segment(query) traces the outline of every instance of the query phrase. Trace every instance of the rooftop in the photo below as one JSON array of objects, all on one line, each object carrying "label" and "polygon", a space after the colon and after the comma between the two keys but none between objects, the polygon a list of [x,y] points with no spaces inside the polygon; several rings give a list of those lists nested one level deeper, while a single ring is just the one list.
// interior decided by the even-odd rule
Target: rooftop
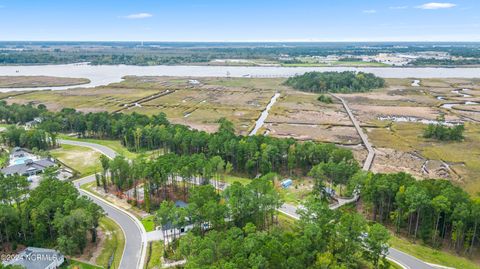
[{"label": "rooftop", "polygon": [[37,269],[56,268],[62,264],[64,260],[64,256],[59,252],[55,250],[51,249],[39,248],[33,247],[29,247],[17,254],[16,258],[7,262],[4,262],[4,265],[18,265],[28,269]]}]

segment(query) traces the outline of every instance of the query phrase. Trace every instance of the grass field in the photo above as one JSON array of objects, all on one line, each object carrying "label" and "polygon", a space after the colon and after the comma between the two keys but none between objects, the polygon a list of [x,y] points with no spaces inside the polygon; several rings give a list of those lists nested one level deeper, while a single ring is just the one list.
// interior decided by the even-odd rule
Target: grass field
[{"label": "grass field", "polygon": [[97,264],[107,268],[110,257],[114,254],[114,258],[112,268],[118,268],[123,254],[123,250],[125,245],[125,239],[124,234],[120,227],[110,218],[105,217],[100,220],[100,226],[106,236],[102,251],[96,260]]},{"label": "grass field", "polygon": [[148,244],[148,246],[147,253],[151,253],[150,257],[148,257],[148,263],[146,266],[147,269],[157,269],[161,268],[161,258],[163,254],[163,249],[164,245],[162,241],[155,241]]},{"label": "grass field", "polygon": [[79,172],[81,176],[85,176],[93,174],[97,172],[101,171],[101,165],[99,160],[101,153],[90,148],[70,145],[61,145],[60,148],[50,151],[51,155],[63,163]]},{"label": "grass field", "polygon": [[296,220],[289,216],[280,212],[278,214],[278,223],[281,228],[287,230],[292,231],[295,226],[295,224]]},{"label": "grass field", "polygon": [[154,231],[155,229],[154,217],[155,218],[152,214],[152,216],[149,216],[142,219],[141,222],[144,227],[146,231],[147,232]]},{"label": "grass field", "polygon": [[128,149],[121,144],[119,140],[110,140],[98,139],[82,138],[78,138],[65,135],[59,135],[59,138],[67,140],[81,141],[99,144],[110,148],[115,151],[119,154],[129,159],[134,159],[142,155],[142,154],[146,156],[151,156],[157,154],[161,154],[161,151],[149,151],[142,153],[137,153],[129,151]]},{"label": "grass field", "polygon": [[480,268],[480,264],[477,264],[472,261],[460,256],[456,254],[450,253],[444,251],[440,251],[432,248],[417,244],[412,243],[407,240],[392,236],[390,242],[391,246],[399,250],[414,256],[424,261],[435,264],[461,269],[476,269]]},{"label": "grass field", "polygon": [[242,185],[246,185],[250,183],[252,180],[248,178],[240,177],[231,175],[227,175],[224,177],[224,181],[229,184],[233,184],[234,182],[238,182],[242,184]]}]

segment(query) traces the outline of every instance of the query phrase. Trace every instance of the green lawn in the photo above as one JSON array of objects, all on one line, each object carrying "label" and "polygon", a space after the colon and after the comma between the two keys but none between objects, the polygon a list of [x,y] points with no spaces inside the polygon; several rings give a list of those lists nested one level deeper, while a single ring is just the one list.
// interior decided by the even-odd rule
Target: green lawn
[{"label": "green lawn", "polygon": [[280,212],[278,214],[278,221],[279,225],[282,229],[292,231],[295,226],[296,219],[293,218],[287,215]]},{"label": "green lawn", "polygon": [[148,264],[146,266],[147,269],[161,268],[161,258],[163,254],[163,247],[164,245],[162,241],[155,241],[148,244],[148,248],[147,253],[151,253],[147,260],[148,260]]},{"label": "green lawn", "polygon": [[112,254],[114,255],[114,259],[113,263],[112,268],[118,268],[122,257],[123,251],[125,244],[125,239],[124,234],[120,227],[111,218],[103,217],[100,221],[100,226],[106,236],[102,251],[96,260],[97,264],[107,268],[108,262]]},{"label": "green lawn", "polygon": [[72,259],[67,259],[66,262],[59,268],[66,269],[100,269],[104,267],[102,267],[90,264],[76,260]]},{"label": "green lawn", "polygon": [[101,171],[101,165],[99,160],[101,153],[90,148],[70,145],[61,145],[60,148],[50,151],[51,155],[63,163],[79,172],[81,176],[91,175],[97,172]]},{"label": "green lawn", "polygon": [[312,184],[312,183],[309,179],[305,179],[299,178],[293,180],[293,184],[290,187],[286,188],[280,187],[279,183],[276,184],[276,188],[279,193],[281,198],[287,203],[297,205],[304,201],[307,196],[311,194],[311,189],[308,185]]},{"label": "green lawn", "polygon": [[101,139],[81,138],[72,137],[65,135],[59,135],[59,138],[67,140],[71,140],[88,142],[93,143],[99,144],[110,148],[115,151],[119,154],[129,159],[134,159],[143,154],[148,155],[146,156],[153,154],[153,152],[152,151],[148,151],[144,153],[137,153],[131,152],[125,147],[121,144],[119,140],[105,140]]},{"label": "green lawn", "polygon": [[395,248],[399,250],[414,256],[422,260],[427,262],[444,266],[457,268],[468,269],[476,269],[480,268],[480,264],[477,264],[472,261],[460,256],[459,255],[438,250],[425,246],[419,244],[415,244],[404,239],[392,236],[390,241],[390,245]]},{"label": "green lawn", "polygon": [[403,269],[403,267],[402,267],[398,264],[397,263],[392,261],[388,261],[390,265],[390,268],[397,269]]},{"label": "green lawn", "polygon": [[154,216],[149,216],[142,219],[141,222],[147,232],[154,231],[155,229]]},{"label": "green lawn", "polygon": [[233,184],[234,182],[238,182],[242,184],[242,185],[246,185],[250,183],[252,180],[247,178],[239,177],[230,175],[226,175],[224,178],[224,181],[229,184]]}]

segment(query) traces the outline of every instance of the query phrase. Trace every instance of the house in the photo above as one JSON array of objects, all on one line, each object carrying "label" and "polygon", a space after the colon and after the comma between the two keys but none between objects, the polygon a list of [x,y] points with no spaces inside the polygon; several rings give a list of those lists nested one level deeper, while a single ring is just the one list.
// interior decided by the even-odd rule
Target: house
[{"label": "house", "polygon": [[[172,226],[174,225],[170,222],[169,222],[165,225],[162,227],[157,227],[157,229],[161,229],[165,231],[166,233],[170,234],[176,231],[177,231],[181,234],[184,233],[192,228],[190,221],[190,217],[186,219],[187,224],[186,227],[181,227],[178,229],[176,229]],[[175,206],[178,208],[187,208],[188,206],[189,205],[185,202],[180,200],[176,200],[178,201],[175,201]]]},{"label": "house", "polygon": [[50,158],[46,158],[35,161],[31,159],[27,159],[20,163],[9,166],[2,169],[0,171],[2,173],[5,175],[13,175],[15,174],[27,176],[32,176],[43,172],[47,167],[57,166],[54,160]]},{"label": "house", "polygon": [[29,121],[25,123],[25,127],[28,129],[31,129],[38,125],[38,124],[42,122],[42,119],[39,117],[34,118],[32,121]]},{"label": "house", "polygon": [[10,159],[9,166],[4,168],[0,170],[0,172],[6,175],[11,175],[16,174],[28,176],[32,176],[43,172],[46,168],[51,167],[57,165],[53,159],[49,158],[45,158],[41,159],[27,150],[19,147],[15,147],[10,154]]},{"label": "house", "polygon": [[39,248],[33,247],[29,247],[24,250],[16,255],[14,259],[2,263],[6,266],[11,265],[15,265],[23,267],[27,269],[54,269],[59,268],[63,264],[65,259],[63,255],[59,252],[55,250],[51,249]]}]

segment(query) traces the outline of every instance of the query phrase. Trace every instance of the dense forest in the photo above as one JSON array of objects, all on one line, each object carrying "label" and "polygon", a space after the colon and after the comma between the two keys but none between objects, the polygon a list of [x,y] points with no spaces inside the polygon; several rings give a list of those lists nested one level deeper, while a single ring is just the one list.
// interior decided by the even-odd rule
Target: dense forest
[{"label": "dense forest", "polygon": [[321,93],[332,92],[337,93],[365,92],[377,88],[381,88],[385,86],[385,80],[370,73],[344,71],[346,72],[308,72],[302,75],[295,76],[288,79],[285,84],[299,90],[310,92]]},{"label": "dense forest", "polygon": [[[226,162],[231,163],[233,171],[247,174],[254,176],[260,173],[264,174],[272,171],[287,174],[307,174],[313,165],[331,160],[352,162],[353,158],[351,151],[328,144],[315,143],[311,142],[300,143],[292,139],[281,139],[264,136],[236,136],[232,123],[222,119],[219,124],[219,131],[212,134],[169,123],[164,113],[150,117],[134,113],[130,114],[109,113],[103,112],[86,114],[70,109],[64,109],[58,113],[51,112],[29,105],[8,105],[0,102],[0,119],[10,123],[17,122],[22,123],[30,119],[18,116],[17,110],[32,110],[29,114],[33,116],[41,115],[43,121],[37,128],[54,137],[58,132],[67,133],[76,133],[81,137],[87,137],[117,139],[130,150],[138,152],[157,149],[181,155],[203,154],[208,158],[219,156]],[[6,132],[3,138],[7,141],[15,141],[15,137],[9,137],[10,132]]]},{"label": "dense forest", "polygon": [[99,224],[99,218],[103,216],[103,211],[100,207],[78,193],[71,183],[59,181],[56,177],[55,169],[48,169],[38,187],[33,190],[29,190],[29,183],[26,177],[14,175],[8,176],[0,175],[0,245],[6,244],[11,245],[14,251],[18,244],[33,246],[50,246],[55,247],[66,254],[81,254],[89,241],[95,242],[97,237],[97,228]]},{"label": "dense forest", "polygon": [[475,246],[478,245],[479,238],[480,210],[480,198],[472,199],[465,191],[446,180],[425,180],[419,181],[410,175],[405,173],[391,174],[369,174],[358,174],[352,178],[350,185],[360,187],[362,200],[367,206],[367,210],[373,221],[394,226],[397,233],[403,234],[414,239],[420,239],[424,242],[434,247],[449,247],[463,254],[472,254]]},{"label": "dense forest", "polygon": [[[247,187],[236,183],[225,190],[222,195],[216,194],[212,186],[202,186],[193,188],[187,208],[177,208],[170,202],[163,202],[156,214],[156,222],[162,227],[172,222],[177,227],[184,227],[186,218],[194,220],[194,229],[190,233],[167,245],[164,255],[168,258],[186,259],[185,268],[233,268],[237,269],[258,268],[276,269],[331,268],[356,268],[371,264],[375,268],[388,268],[388,263],[385,258],[388,248],[389,233],[383,226],[376,224],[368,226],[364,218],[356,213],[329,210],[327,204],[312,197],[305,204],[299,223],[290,229],[278,226],[277,213],[276,209],[280,206],[280,202],[268,176],[251,182]],[[203,231],[201,224],[208,224],[209,232]]]}]

